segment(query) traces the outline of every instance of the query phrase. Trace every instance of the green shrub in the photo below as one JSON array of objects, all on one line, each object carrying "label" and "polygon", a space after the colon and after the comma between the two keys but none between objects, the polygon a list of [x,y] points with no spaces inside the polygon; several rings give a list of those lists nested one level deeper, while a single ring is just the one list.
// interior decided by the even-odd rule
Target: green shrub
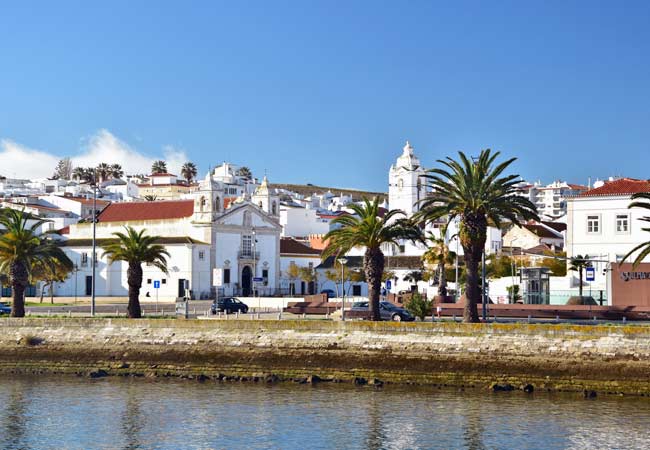
[{"label": "green shrub", "polygon": [[423,321],[426,316],[432,314],[432,302],[428,300],[424,297],[418,292],[414,292],[410,298],[405,305],[405,309],[415,316],[419,318]]}]

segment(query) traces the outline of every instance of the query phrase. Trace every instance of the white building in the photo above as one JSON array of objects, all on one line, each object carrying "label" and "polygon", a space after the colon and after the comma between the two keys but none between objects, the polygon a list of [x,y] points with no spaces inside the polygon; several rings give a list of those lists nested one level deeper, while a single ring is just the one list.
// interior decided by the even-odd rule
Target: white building
[{"label": "white building", "polygon": [[321,217],[321,214],[314,209],[293,204],[282,204],[280,207],[280,214],[279,219],[283,229],[282,235],[285,236],[305,238],[313,234],[326,234],[330,229],[330,219]]},{"label": "white building", "polygon": [[282,293],[287,294],[305,295],[317,293],[319,286],[319,282],[310,282],[300,278],[293,278],[290,274],[290,267],[295,266],[298,268],[306,268],[313,272],[321,261],[321,251],[310,247],[292,238],[282,238],[280,244],[280,288]]},{"label": "white building", "polygon": [[518,184],[519,194],[529,199],[537,208],[539,216],[551,220],[556,220],[567,214],[567,199],[588,190],[588,187],[574,184],[570,184],[564,181],[555,181],[545,186],[538,182],[532,183],[522,182]]},{"label": "white building", "polygon": [[[650,239],[650,234],[641,229],[648,224],[637,220],[647,214],[647,210],[636,208],[628,208],[633,193],[650,192],[650,181],[624,178],[602,183],[603,184],[568,200],[566,251],[569,258],[578,255],[588,255],[594,262],[596,269],[596,285],[600,288],[604,288],[605,284],[604,270],[613,262],[619,262],[632,248]],[[644,262],[650,261],[647,257]]]},{"label": "white building", "polygon": [[398,209],[402,211],[409,217],[410,217],[419,210],[418,202],[426,196],[426,184],[422,178],[425,172],[418,159],[413,152],[413,148],[407,140],[402,155],[398,157],[396,163],[392,165],[389,170],[389,197],[388,201],[390,209]]},{"label": "white building", "polygon": [[[146,229],[148,234],[161,237],[159,241],[170,252],[168,276],[153,267],[143,266],[145,275],[140,298],[153,300],[156,294],[162,300],[170,300],[181,296],[186,281],[195,298],[208,298],[214,295],[214,286],[218,285],[222,295],[253,295],[253,287],[261,296],[274,294],[279,289],[280,257],[280,225],[276,217],[263,210],[249,199],[241,197],[224,205],[224,185],[208,176],[190,199],[164,201],[112,203],[102,211],[98,218],[97,235],[100,244],[113,237],[114,232],[124,230],[124,226],[131,226],[137,230]],[[86,295],[91,274],[90,243],[92,223],[72,224],[64,248],[78,269],[74,276],[54,288],[57,295]],[[127,296],[126,265],[119,262],[109,266],[99,251],[98,256],[98,268],[96,290],[98,296]],[[161,281],[160,290],[153,290],[155,280]],[[217,268],[220,280],[212,279]],[[264,197],[264,192],[259,192],[257,198]]]}]

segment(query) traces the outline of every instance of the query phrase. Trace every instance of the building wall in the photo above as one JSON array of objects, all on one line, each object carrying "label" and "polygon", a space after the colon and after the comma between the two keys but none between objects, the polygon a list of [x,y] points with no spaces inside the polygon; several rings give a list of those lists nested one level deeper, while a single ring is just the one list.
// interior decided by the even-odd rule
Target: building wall
[{"label": "building wall", "polygon": [[330,229],[329,220],[320,218],[317,214],[316,210],[305,208],[292,208],[282,207],[280,210],[280,223],[283,227],[282,236],[302,237],[306,237],[312,234],[326,234]]},{"label": "building wall", "polygon": [[[318,266],[321,262],[320,256],[307,255],[281,254],[280,259],[280,274],[279,287],[284,291],[289,292],[290,284],[293,283],[295,288],[292,292],[300,295],[308,293],[308,289],[307,282],[305,282],[305,290],[302,289],[302,284],[300,279],[290,279],[287,272],[292,262],[299,268],[312,266],[314,268]],[[321,289],[320,285],[327,279],[319,279],[315,288],[319,293]]]}]

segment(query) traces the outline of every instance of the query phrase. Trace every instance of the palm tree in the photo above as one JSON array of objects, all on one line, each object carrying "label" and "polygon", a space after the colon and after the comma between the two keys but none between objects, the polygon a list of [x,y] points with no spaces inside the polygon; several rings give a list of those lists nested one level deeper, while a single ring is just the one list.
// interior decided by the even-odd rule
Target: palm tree
[{"label": "palm tree", "polygon": [[153,194],[145,194],[143,198],[145,201],[152,202],[157,200],[157,195]]},{"label": "palm tree", "polygon": [[252,174],[251,170],[247,167],[246,166],[242,166],[236,173],[236,175],[248,180],[252,179]]},{"label": "palm tree", "polygon": [[506,219],[519,226],[521,218],[539,220],[535,205],[524,197],[516,195],[517,190],[515,186],[519,179],[518,175],[502,176],[503,172],[516,158],[509,159],[495,166],[495,161],[500,153],[486,149],[481,152],[478,158],[472,161],[463,152],[459,152],[459,162],[450,157],[438,161],[443,167],[428,170],[424,176],[432,190],[431,195],[422,200],[417,218],[428,222],[447,217],[448,223],[457,218],[460,219],[459,239],[464,251],[464,257],[467,277],[466,286],[466,300],[464,310],[464,322],[479,322],[477,304],[481,297],[479,285],[479,262],[484,251],[488,224],[500,227],[502,220]]},{"label": "palm tree", "polygon": [[105,163],[99,163],[95,169],[98,178],[100,183],[107,180],[109,177],[111,171],[111,167],[109,164]]},{"label": "palm tree", "polygon": [[142,263],[146,263],[160,269],[163,273],[168,274],[167,259],[170,255],[162,245],[154,243],[160,238],[146,235],[144,229],[139,232],[130,226],[125,227],[126,233],[117,232],[113,233],[117,240],[103,245],[103,255],[108,257],[109,264],[119,261],[128,262],[127,281],[129,287],[128,318],[141,318],[141,311],[139,297],[143,276]]},{"label": "palm tree", "polygon": [[582,297],[583,295],[583,272],[585,268],[592,267],[592,264],[590,260],[588,255],[577,255],[571,258],[569,264],[569,270],[573,271],[577,271],[579,274],[579,296]]},{"label": "palm tree", "polygon": [[[633,261],[633,268],[636,269],[643,259],[647,257],[650,253],[650,241],[647,241],[636,246],[627,254],[625,256],[622,261],[627,260],[634,252],[639,251],[640,252]],[[650,210],[650,193],[637,193],[632,196],[632,200],[642,199],[647,201],[635,201],[629,204],[628,208],[638,207]],[[650,223],[650,216],[645,216],[637,219],[641,221]],[[650,227],[642,228],[642,231],[650,232]]]},{"label": "palm tree", "polygon": [[11,209],[7,209],[0,212],[0,226],[4,229],[4,233],[0,236],[0,272],[7,274],[11,281],[13,299],[11,317],[24,317],[25,313],[24,304],[24,292],[29,283],[32,268],[39,264],[47,264],[55,262],[71,269],[74,265],[61,249],[46,235],[37,235],[38,227],[50,221],[36,218],[25,212]]},{"label": "palm tree", "polygon": [[182,166],[181,171],[181,175],[188,183],[189,184],[196,176],[198,172],[197,169],[196,165],[192,162],[187,162]]},{"label": "palm tree", "polygon": [[109,171],[109,177],[115,179],[120,179],[124,176],[124,172],[121,165],[116,163],[110,166]]},{"label": "palm tree", "polygon": [[162,174],[167,173],[167,166],[165,161],[161,160],[158,160],[153,163],[151,168],[152,174]]},{"label": "palm tree", "polygon": [[415,241],[421,239],[421,232],[410,220],[397,218],[405,213],[398,210],[388,211],[383,217],[379,217],[379,198],[375,197],[373,201],[363,198],[363,204],[355,204],[349,205],[356,215],[344,215],[333,220],[332,225],[341,227],[332,230],[325,235],[324,240],[329,242],[322,255],[323,259],[333,256],[343,255],[354,247],[366,247],[363,262],[364,273],[368,284],[370,311],[373,320],[380,320],[379,305],[380,289],[385,261],[381,246],[386,243],[398,245],[400,240],[407,239]]},{"label": "palm tree", "polygon": [[445,241],[444,236],[439,238],[430,233],[427,239],[431,245],[427,251],[423,254],[423,260],[427,263],[436,266],[438,285],[438,294],[441,298],[441,301],[444,301],[444,297],[447,297],[448,293],[447,289],[446,268],[449,265],[453,264],[456,257],[456,252],[450,251]]},{"label": "palm tree", "polygon": [[87,168],[79,167],[75,167],[72,173],[73,178],[78,180],[79,181],[89,181],[89,173]]}]

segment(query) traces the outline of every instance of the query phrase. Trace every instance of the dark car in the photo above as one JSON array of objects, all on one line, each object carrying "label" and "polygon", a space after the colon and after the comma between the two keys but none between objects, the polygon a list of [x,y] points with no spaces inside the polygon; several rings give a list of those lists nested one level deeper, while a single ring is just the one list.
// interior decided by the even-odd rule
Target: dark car
[{"label": "dark car", "polygon": [[336,293],[331,289],[325,289],[320,291],[321,294],[326,294],[328,299],[336,297]]},{"label": "dark car", "polygon": [[211,306],[211,312],[214,316],[218,312],[225,312],[231,314],[236,312],[247,313],[249,309],[247,305],[236,298],[230,297],[225,297],[214,300]]},{"label": "dark car", "polygon": [[[414,321],[415,317],[408,312],[408,311],[389,302],[381,301],[380,304],[380,316],[381,320],[400,321]],[[354,311],[368,311],[369,309],[368,301],[364,301],[362,302],[355,302],[350,310]]]},{"label": "dark car", "polygon": [[11,313],[11,307],[3,303],[0,303],[0,315],[9,314]]}]

